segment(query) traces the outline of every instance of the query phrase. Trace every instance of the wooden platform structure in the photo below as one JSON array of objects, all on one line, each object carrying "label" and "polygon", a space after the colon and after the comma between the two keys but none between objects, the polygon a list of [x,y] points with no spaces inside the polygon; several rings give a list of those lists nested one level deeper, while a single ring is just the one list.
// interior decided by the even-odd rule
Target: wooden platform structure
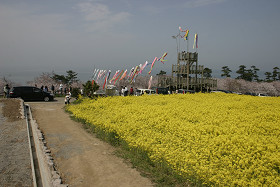
[{"label": "wooden platform structure", "polygon": [[161,87],[167,87],[171,90],[185,89],[189,90],[200,91],[205,91],[216,90],[217,88],[217,80],[212,78],[206,78],[203,73],[204,73],[204,66],[202,65],[198,65],[198,53],[194,53],[188,52],[183,51],[178,53],[177,62],[177,64],[173,64],[172,67],[172,76],[163,75],[159,75],[158,78],[158,86]]}]

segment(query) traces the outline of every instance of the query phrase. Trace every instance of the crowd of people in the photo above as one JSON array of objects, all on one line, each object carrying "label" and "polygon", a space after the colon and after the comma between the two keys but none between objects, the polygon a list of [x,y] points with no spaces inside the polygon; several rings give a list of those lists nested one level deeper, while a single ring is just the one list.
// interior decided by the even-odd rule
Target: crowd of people
[{"label": "crowd of people", "polygon": [[[49,90],[48,86],[43,86],[43,85],[40,87],[42,91],[43,90],[45,92],[49,92],[49,91],[53,94],[57,94],[66,95],[70,93],[68,92],[72,92],[72,88],[71,85],[68,89],[68,87],[64,87],[63,84],[60,84],[58,90],[55,90],[55,86],[53,85],[51,85],[51,90]],[[37,87],[36,83],[35,86],[36,87]]]},{"label": "crowd of people", "polygon": [[121,87],[121,91],[120,95],[123,96],[128,96],[128,93],[130,95],[134,95],[134,90],[132,86],[129,90],[128,90],[127,86],[123,86],[125,87]]}]

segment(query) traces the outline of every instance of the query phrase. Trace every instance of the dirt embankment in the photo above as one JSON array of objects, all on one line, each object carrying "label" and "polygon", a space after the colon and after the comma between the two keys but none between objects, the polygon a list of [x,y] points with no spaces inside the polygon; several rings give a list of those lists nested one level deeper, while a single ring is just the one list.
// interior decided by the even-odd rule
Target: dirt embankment
[{"label": "dirt embankment", "polygon": [[31,164],[29,146],[28,140],[26,120],[22,118],[22,112],[20,109],[21,103],[19,99],[0,99],[0,162],[0,186],[31,186],[33,185]]}]

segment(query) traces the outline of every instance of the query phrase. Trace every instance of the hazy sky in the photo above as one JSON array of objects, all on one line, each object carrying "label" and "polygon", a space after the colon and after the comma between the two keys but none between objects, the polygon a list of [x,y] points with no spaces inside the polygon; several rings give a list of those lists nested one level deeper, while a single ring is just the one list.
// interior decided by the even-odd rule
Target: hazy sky
[{"label": "hazy sky", "polygon": [[[274,66],[280,67],[280,36],[280,0],[274,0],[146,0],[0,0],[0,77],[5,76],[15,81],[32,80],[35,72],[39,73],[54,71],[58,74],[62,74],[71,69],[81,75],[90,75],[95,68],[102,69],[129,69],[146,61],[152,62],[155,56],[160,57],[164,52],[168,52],[166,64],[157,63],[152,71],[157,74],[161,69],[171,73],[171,65],[176,63],[176,40],[171,37],[178,34],[180,25],[183,29],[189,29],[189,50],[193,51],[192,46],[195,32],[199,35],[198,49],[199,57],[199,64],[214,70],[220,70],[222,66],[229,66],[233,72],[237,70],[239,65],[244,65],[248,67],[255,65],[263,71],[271,71]],[[187,42],[180,38],[181,50],[186,50]]]}]

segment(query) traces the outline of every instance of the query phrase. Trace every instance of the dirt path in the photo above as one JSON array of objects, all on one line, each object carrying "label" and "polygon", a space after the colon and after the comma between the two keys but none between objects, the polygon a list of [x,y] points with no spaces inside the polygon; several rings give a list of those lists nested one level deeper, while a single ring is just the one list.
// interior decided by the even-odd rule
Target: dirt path
[{"label": "dirt path", "polygon": [[135,169],[133,169],[123,162],[123,160],[113,155],[114,148],[106,143],[96,138],[95,136],[88,133],[82,128],[81,124],[72,121],[67,113],[65,113],[63,108],[64,104],[63,98],[58,98],[58,101],[45,103],[46,102],[34,102],[26,103],[31,106],[33,118],[37,121],[39,127],[44,134],[58,170],[63,179],[64,182],[70,186],[92,186],[96,187],[100,186],[104,187],[117,186],[127,187],[146,186],[153,186],[150,180],[141,176]]}]

